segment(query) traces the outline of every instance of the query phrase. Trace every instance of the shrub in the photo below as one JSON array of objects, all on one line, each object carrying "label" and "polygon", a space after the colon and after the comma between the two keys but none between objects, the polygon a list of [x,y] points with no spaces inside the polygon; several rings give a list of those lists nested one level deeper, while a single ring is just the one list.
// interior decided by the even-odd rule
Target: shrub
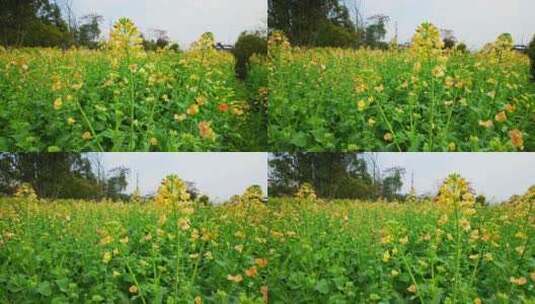
[{"label": "shrub", "polygon": [[535,35],[534,35],[532,40],[529,45],[528,50],[528,55],[530,59],[531,63],[531,73],[533,81],[535,81]]},{"label": "shrub", "polygon": [[251,33],[247,32],[242,32],[238,39],[232,52],[236,59],[235,69],[237,76],[241,79],[245,79],[247,76],[247,72],[249,68],[249,60],[253,54],[267,55],[267,42],[266,37],[264,37],[262,33],[258,32]]},{"label": "shrub", "polygon": [[320,27],[318,33],[317,32],[316,46],[323,47],[354,47],[357,40],[357,37],[355,32],[343,27],[335,25],[330,22],[324,22]]},{"label": "shrub", "polygon": [[468,51],[468,49],[465,43],[459,43],[455,48],[458,52],[465,53],[469,52]]}]

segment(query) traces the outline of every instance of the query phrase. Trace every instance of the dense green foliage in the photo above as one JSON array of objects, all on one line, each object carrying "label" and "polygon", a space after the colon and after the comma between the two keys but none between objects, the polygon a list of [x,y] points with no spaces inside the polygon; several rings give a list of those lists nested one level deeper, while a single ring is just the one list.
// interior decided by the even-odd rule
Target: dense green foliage
[{"label": "dense green foliage", "polygon": [[[255,150],[259,148],[251,143],[257,136],[245,138],[244,133],[261,132],[264,125],[257,124],[249,114],[251,108],[247,100],[249,94],[246,87],[236,79],[234,71],[234,60],[230,54],[209,50],[178,53],[167,51],[143,54],[139,57],[123,58],[106,51],[70,50],[66,52],[48,49],[25,49],[0,53],[0,151],[140,151]],[[263,80],[257,79],[255,85]]]},{"label": "dense green foliage", "polygon": [[[383,40],[386,35],[386,27],[390,17],[380,14],[365,18],[360,14],[357,7],[347,6],[345,1],[335,0],[308,0],[304,1],[270,0],[268,4],[268,22],[270,31],[279,31],[285,34],[293,45],[302,46],[331,47],[355,47],[386,48],[387,44]],[[350,11],[356,10],[356,16],[350,17]]]},{"label": "dense green foliage", "polygon": [[72,37],[69,32],[67,23],[62,17],[60,8],[54,1],[44,0],[4,0],[1,2],[0,19],[0,44],[7,46],[58,46],[68,44]]},{"label": "dense green foliage", "polygon": [[70,201],[36,202],[29,199],[0,199],[0,302],[86,303],[115,302],[151,303],[265,303],[480,303],[527,303],[534,297],[535,277],[533,244],[529,242],[535,235],[533,214],[526,203],[479,208],[464,221],[459,220],[451,208],[428,202],[416,204],[374,203],[339,201],[324,203],[310,199],[273,199],[266,205],[258,203],[254,192],[239,197],[236,202],[217,207],[203,207],[185,203],[169,208],[158,208],[153,205],[96,203]]},{"label": "dense green foliage", "polygon": [[269,230],[265,224],[265,207],[254,200],[247,201],[249,195],[243,194],[243,202],[219,207],[205,207],[186,202],[169,208],[157,207],[153,203],[142,205],[99,202],[65,201],[49,201],[33,202],[29,199],[0,199],[0,303],[194,303],[235,303],[263,303],[262,298],[268,295],[267,282],[275,284],[277,278],[268,275],[268,261],[264,258],[269,252]]},{"label": "dense green foliage", "polygon": [[273,302],[298,303],[527,303],[535,296],[534,246],[528,241],[535,236],[533,213],[528,214],[528,204],[521,206],[503,206],[477,209],[477,214],[469,219],[468,225],[464,222],[457,222],[453,214],[431,202],[405,205],[348,201],[317,203],[302,199],[275,199],[270,201],[270,209],[276,216],[271,225],[272,233],[281,233],[275,246],[278,259],[270,260],[270,264],[282,280],[277,286],[271,286]]},{"label": "dense green foliage", "polygon": [[404,168],[390,168],[381,173],[375,158],[371,155],[366,155],[342,153],[275,153],[270,156],[269,165],[270,170],[269,180],[270,197],[286,196],[293,195],[302,184],[309,183],[315,190],[317,196],[321,198],[354,199],[374,199],[383,198],[388,200],[401,199],[399,192],[403,186],[402,179],[404,172]]},{"label": "dense green foliage", "polygon": [[[277,30],[285,33],[293,44],[313,46],[316,45],[328,45],[340,43],[340,39],[351,44],[356,41],[356,32],[350,19],[348,11],[346,7],[340,4],[338,0],[293,0],[289,1],[285,0],[268,0],[268,25],[270,30]],[[342,37],[350,37],[354,37],[349,39]]]}]

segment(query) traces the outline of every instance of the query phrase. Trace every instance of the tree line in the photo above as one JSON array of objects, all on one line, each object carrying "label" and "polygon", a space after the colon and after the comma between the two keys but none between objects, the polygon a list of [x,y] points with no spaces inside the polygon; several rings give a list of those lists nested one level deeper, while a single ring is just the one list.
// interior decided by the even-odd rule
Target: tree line
[{"label": "tree line", "polygon": [[[121,167],[105,168],[99,154],[63,153],[14,153],[0,152],[0,196],[13,196],[22,184],[30,184],[39,198],[56,199],[71,199],[100,200],[104,199],[128,201],[132,199],[134,194],[125,194],[129,178],[133,172],[131,168]],[[201,195],[194,183],[185,181],[187,186],[190,196],[194,201]]]},{"label": "tree line", "polygon": [[394,167],[382,170],[375,154],[343,153],[274,153],[270,155],[269,166],[269,197],[293,196],[301,185],[307,183],[312,185],[318,197],[330,199],[352,199],[375,200],[379,199],[394,200],[404,199],[405,195],[400,193],[403,186],[403,177],[406,169],[399,167]]},{"label": "tree line", "polygon": [[300,46],[333,47],[361,47],[366,46],[374,48],[385,48],[389,45],[383,41],[387,33],[386,27],[390,17],[383,15],[375,15],[364,19],[357,5],[353,6],[353,18],[347,4],[337,0],[268,0],[268,26],[271,31],[275,30],[284,32],[291,44]]},{"label": "tree line", "polygon": [[[6,47],[60,47],[65,48],[73,46],[82,47],[93,49],[98,48],[102,31],[101,26],[104,21],[104,16],[94,13],[77,17],[72,8],[72,0],[0,0],[0,36],[0,43]],[[147,51],[166,47],[178,51],[179,47],[177,43],[172,43],[164,30],[152,29],[143,39],[143,45]]]},{"label": "tree line", "polygon": [[[354,48],[367,47],[377,49],[386,49],[392,44],[398,45],[397,36],[390,43],[384,42],[387,32],[387,27],[391,20],[389,16],[382,14],[378,14],[371,16],[365,16],[361,7],[361,0],[268,0],[268,26],[270,31],[281,31],[286,35],[292,45],[314,47],[349,47]],[[445,49],[456,49],[464,52],[469,51],[464,43],[459,43],[452,30],[448,29],[440,29]],[[528,53],[532,59],[532,71],[535,80],[535,37],[533,37]]]},{"label": "tree line", "polygon": [[98,161],[82,154],[72,153],[0,153],[0,195],[13,195],[21,184],[30,184],[40,198],[62,199],[100,199],[104,198],[119,199],[123,197],[122,193],[128,185],[127,178],[129,172],[127,168],[118,167],[105,172],[100,164],[93,161]]}]

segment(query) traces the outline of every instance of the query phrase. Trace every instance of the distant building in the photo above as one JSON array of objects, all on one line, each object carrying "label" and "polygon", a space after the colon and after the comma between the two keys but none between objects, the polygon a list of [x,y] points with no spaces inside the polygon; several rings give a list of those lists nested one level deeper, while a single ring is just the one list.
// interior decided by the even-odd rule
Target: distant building
[{"label": "distant building", "polygon": [[221,51],[226,51],[231,52],[233,49],[234,48],[233,45],[224,44],[220,42],[219,42],[215,44],[215,49]]},{"label": "distant building", "polygon": [[525,45],[514,45],[513,48],[513,50],[526,54],[528,51],[528,47]]}]

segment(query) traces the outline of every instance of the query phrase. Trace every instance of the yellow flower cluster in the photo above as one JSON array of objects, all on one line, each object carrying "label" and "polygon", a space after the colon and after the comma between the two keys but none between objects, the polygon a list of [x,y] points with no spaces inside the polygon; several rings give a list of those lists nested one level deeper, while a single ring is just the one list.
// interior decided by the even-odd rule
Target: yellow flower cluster
[{"label": "yellow flower cluster", "polygon": [[210,32],[207,32],[202,34],[200,38],[192,44],[191,49],[193,51],[205,51],[214,50],[215,45],[215,41],[214,34]]},{"label": "yellow flower cluster", "polygon": [[431,23],[427,22],[423,22],[417,29],[415,33],[412,38],[412,43],[411,50],[415,53],[419,55],[435,55],[441,52],[441,51],[444,46],[440,33],[439,29]]},{"label": "yellow flower cluster", "polygon": [[142,43],[143,41],[141,34],[139,30],[131,20],[127,18],[121,18],[118,22],[114,24],[112,31],[110,33],[110,38],[108,42],[108,48],[114,56],[123,57],[127,56],[138,57],[142,56],[144,52]]},{"label": "yellow flower cluster", "polygon": [[190,199],[190,195],[188,191],[186,183],[179,178],[178,176],[174,175],[168,175],[162,182],[158,190],[157,194],[155,198],[155,204],[162,207],[171,206],[174,204],[183,203],[187,203]]},{"label": "yellow flower cluster", "polygon": [[262,203],[264,196],[263,192],[260,186],[256,185],[255,185],[248,187],[243,194],[240,201],[244,202],[253,203]]},{"label": "yellow flower cluster", "polygon": [[268,40],[268,48],[270,51],[278,49],[289,49],[291,45],[290,45],[289,41],[282,31],[274,31],[270,36]]},{"label": "yellow flower cluster", "polygon": [[15,193],[15,197],[25,199],[29,201],[36,201],[38,197],[34,189],[31,184],[27,183],[22,183],[17,189]]},{"label": "yellow flower cluster", "polygon": [[[458,174],[451,174],[443,183],[435,200],[439,204],[446,207],[448,209],[456,209],[461,211],[465,216],[469,216],[475,214],[476,210],[474,209],[475,199],[473,192],[468,182]],[[463,224],[465,219],[461,219],[461,224]]]},{"label": "yellow flower cluster", "polygon": [[295,193],[296,198],[311,200],[315,200],[317,197],[314,190],[312,185],[308,183],[303,183],[299,188],[296,194]]}]

